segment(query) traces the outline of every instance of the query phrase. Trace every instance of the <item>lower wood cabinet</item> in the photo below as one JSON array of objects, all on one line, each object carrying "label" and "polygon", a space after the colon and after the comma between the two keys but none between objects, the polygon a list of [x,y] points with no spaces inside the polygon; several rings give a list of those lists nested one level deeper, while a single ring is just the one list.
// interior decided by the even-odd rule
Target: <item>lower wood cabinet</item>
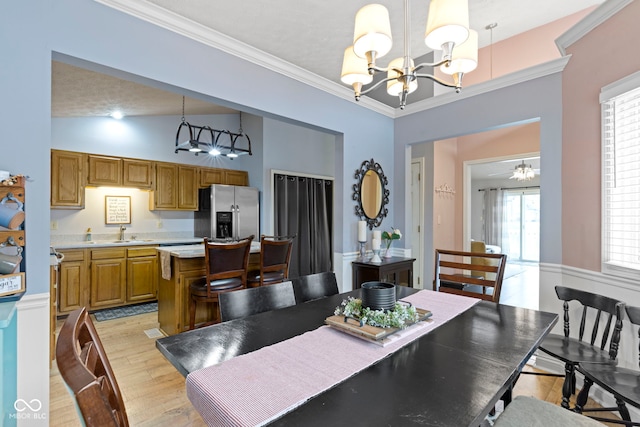
[{"label": "lower wood cabinet", "polygon": [[157,281],[157,257],[155,248],[129,248],[127,252],[127,293],[126,298],[127,302],[141,302],[156,299]]},{"label": "lower wood cabinet", "polygon": [[65,256],[59,267],[60,271],[57,296],[58,306],[57,314],[66,314],[80,307],[87,307],[92,310],[157,300],[157,264],[155,247],[151,246],[134,247],[122,247],[87,249],[59,250]]},{"label": "lower wood cabinet", "polygon": [[58,284],[58,313],[68,313],[77,309],[88,305],[88,278],[87,259],[85,259],[85,250],[81,249],[77,250],[60,250],[59,252],[64,255],[64,259],[58,267],[60,280]]},{"label": "lower wood cabinet", "polygon": [[98,249],[91,251],[90,286],[90,308],[101,308],[124,304],[126,300],[126,261],[124,248]]}]

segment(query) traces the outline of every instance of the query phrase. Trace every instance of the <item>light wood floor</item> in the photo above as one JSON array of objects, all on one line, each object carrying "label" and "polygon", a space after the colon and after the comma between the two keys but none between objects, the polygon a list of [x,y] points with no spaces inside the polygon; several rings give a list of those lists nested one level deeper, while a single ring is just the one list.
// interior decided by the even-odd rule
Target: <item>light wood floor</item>
[{"label": "light wood floor", "polygon": [[[148,338],[144,331],[158,327],[156,312],[101,322],[94,321],[123,394],[130,424],[137,427],[142,426],[157,427],[204,426],[205,424],[187,399],[185,389],[185,380],[155,347],[155,338]],[[72,399],[66,389],[54,361],[50,376],[50,426],[81,426]],[[529,375],[521,375],[515,389],[515,395],[528,395],[557,404],[560,402],[562,379],[558,378]],[[58,321],[58,327],[62,326],[62,321]]]}]

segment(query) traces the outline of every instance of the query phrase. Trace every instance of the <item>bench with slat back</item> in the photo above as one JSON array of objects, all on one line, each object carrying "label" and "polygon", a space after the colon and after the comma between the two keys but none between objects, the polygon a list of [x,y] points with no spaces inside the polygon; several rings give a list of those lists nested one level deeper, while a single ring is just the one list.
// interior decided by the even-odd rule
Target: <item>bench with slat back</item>
[{"label": "bench with slat back", "polygon": [[[494,302],[499,302],[502,282],[507,258],[506,254],[481,253],[436,249],[435,256],[435,269],[434,290],[479,298]],[[487,258],[490,262],[483,264],[472,263],[471,258]]]}]

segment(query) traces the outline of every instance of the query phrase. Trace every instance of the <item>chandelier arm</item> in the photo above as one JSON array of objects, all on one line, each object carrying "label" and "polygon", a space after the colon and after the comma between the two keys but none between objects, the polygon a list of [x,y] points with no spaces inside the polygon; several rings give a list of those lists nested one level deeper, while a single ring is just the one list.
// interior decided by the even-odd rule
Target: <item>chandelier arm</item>
[{"label": "chandelier arm", "polygon": [[382,80],[381,80],[375,84],[371,87],[361,92],[360,91],[360,95],[364,95],[376,89],[382,85],[383,84],[391,80],[395,80],[398,78],[394,77],[388,77]]},{"label": "chandelier arm", "polygon": [[418,71],[421,69],[425,67],[438,67],[442,65],[446,64],[451,60],[443,59],[441,61],[432,63],[421,63],[415,66],[413,70]]},{"label": "chandelier arm", "polygon": [[459,90],[461,86],[454,84],[456,83],[449,83],[439,78],[429,74],[415,74],[416,77],[421,78],[427,78],[446,87],[455,88]]}]

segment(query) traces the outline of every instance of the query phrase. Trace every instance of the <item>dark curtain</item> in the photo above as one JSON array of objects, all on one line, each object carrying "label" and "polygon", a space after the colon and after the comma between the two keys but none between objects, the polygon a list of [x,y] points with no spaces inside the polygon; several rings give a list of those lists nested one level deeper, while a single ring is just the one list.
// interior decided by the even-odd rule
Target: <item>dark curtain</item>
[{"label": "dark curtain", "polygon": [[297,235],[293,245],[289,275],[292,278],[322,272],[332,271],[332,224],[333,182],[330,180],[275,174],[274,201],[274,219],[276,235]]}]

